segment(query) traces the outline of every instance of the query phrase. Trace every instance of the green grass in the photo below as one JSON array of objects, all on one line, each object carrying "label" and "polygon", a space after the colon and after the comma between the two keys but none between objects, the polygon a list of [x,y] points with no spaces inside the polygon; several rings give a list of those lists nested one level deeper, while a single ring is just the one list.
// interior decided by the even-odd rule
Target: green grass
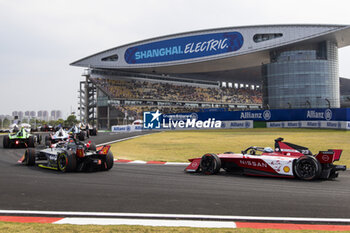
[{"label": "green grass", "polygon": [[221,153],[229,151],[237,153],[250,146],[274,147],[274,138],[282,137],[288,142],[308,147],[315,155],[319,150],[336,149],[343,149],[343,153],[339,164],[350,166],[350,132],[337,130],[298,129],[278,129],[259,128],[255,129],[242,129],[220,130],[175,131],[164,132],[147,135],[134,139],[116,143],[112,145],[112,151],[116,158],[121,159],[139,160],[152,161],[150,160],[163,161],[184,162],[193,157],[200,157],[206,153]]},{"label": "green grass", "polygon": [[307,233],[326,232],[328,231],[294,230],[287,230],[265,229],[252,229],[248,228],[234,229],[215,229],[199,228],[177,227],[155,227],[133,226],[113,226],[79,225],[57,225],[53,224],[33,223],[22,223],[0,222],[0,232],[13,233],[34,233],[41,232],[45,233],[47,232],[52,233],[71,232],[77,233],[81,232],[88,233],[98,232],[105,233],[113,232],[140,233],[145,233],[156,232],[161,233],[165,232],[180,233],[210,233],[214,232],[233,233],[279,233],[290,232]]}]

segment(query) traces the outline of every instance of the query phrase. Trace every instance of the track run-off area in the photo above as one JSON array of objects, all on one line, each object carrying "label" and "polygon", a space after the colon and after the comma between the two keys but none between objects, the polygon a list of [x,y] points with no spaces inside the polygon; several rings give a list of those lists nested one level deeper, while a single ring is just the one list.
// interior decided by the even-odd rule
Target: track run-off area
[{"label": "track run-off area", "polygon": [[[228,174],[222,171],[219,175],[208,176],[200,174],[188,174],[184,172],[185,165],[131,164],[115,163],[113,169],[105,172],[62,173],[37,167],[27,167],[17,162],[24,152],[25,148],[15,149],[3,149],[2,144],[2,135],[0,138],[0,216],[37,216],[81,218],[87,217],[137,219],[152,219],[192,221],[201,220],[286,223],[331,224],[350,225],[350,171],[342,172],[337,179],[306,182],[295,179],[256,177]],[[139,136],[138,133],[126,134],[101,133],[97,136],[88,139],[98,144]],[[116,160],[119,154],[114,154]]]}]

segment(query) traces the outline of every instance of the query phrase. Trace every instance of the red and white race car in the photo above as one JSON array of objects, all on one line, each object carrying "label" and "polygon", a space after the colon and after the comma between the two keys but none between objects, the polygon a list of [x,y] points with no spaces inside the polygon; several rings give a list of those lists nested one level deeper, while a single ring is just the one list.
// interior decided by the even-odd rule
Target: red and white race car
[{"label": "red and white race car", "polygon": [[327,151],[320,151],[317,155],[313,155],[308,148],[283,141],[282,137],[275,140],[275,149],[268,147],[258,147],[252,146],[241,152],[241,154],[236,154],[232,152],[227,152],[219,155],[208,153],[199,158],[188,159],[192,163],[184,170],[187,172],[201,172],[205,174],[218,174],[221,168],[228,172],[239,171],[246,175],[261,176],[265,176],[298,178],[303,180],[324,179],[332,179],[338,177],[338,171],[345,171],[347,166],[339,165],[334,165],[333,162],[339,160],[342,152],[342,149],[330,149]]}]

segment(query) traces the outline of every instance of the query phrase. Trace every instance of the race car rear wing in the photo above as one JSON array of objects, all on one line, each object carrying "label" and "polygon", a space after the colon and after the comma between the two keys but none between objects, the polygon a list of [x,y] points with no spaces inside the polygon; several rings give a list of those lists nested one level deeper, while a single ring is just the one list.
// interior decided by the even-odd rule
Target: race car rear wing
[{"label": "race car rear wing", "polygon": [[340,149],[330,149],[327,151],[321,151],[315,156],[318,161],[322,164],[333,163],[335,161],[339,161],[340,157],[342,153],[342,150]]}]

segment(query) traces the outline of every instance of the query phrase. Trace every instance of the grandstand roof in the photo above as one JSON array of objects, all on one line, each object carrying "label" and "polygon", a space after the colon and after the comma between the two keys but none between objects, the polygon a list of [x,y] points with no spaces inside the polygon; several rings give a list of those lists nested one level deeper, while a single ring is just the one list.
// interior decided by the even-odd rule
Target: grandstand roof
[{"label": "grandstand roof", "polygon": [[[104,69],[115,69],[134,72],[153,73],[183,74],[196,73],[199,79],[206,79],[207,74],[210,74],[207,79],[212,79],[218,72],[223,75],[231,76],[231,71],[240,72],[238,69],[246,68],[250,67],[252,72],[256,72],[262,63],[269,63],[269,53],[275,49],[282,49],[285,47],[301,46],[304,44],[312,44],[326,40],[336,41],[338,48],[350,45],[350,25],[297,25],[264,25],[222,28],[182,33],[159,37],[129,44],[117,47],[92,55],[71,63],[71,65],[84,67]],[[245,72],[241,72],[243,76]]]}]

